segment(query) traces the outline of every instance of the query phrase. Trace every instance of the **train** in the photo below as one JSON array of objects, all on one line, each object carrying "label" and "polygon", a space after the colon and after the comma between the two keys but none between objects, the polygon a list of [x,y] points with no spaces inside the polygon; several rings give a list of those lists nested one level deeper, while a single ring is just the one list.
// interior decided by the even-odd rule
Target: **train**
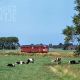
[{"label": "train", "polygon": [[48,53],[49,50],[48,45],[22,45],[21,48],[21,52],[32,53]]}]

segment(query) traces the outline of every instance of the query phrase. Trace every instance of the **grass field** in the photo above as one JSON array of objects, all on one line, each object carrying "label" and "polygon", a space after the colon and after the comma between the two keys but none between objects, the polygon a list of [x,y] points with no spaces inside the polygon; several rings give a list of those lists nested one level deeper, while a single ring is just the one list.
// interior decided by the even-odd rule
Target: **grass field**
[{"label": "grass field", "polygon": [[[46,56],[48,55],[0,55],[0,80],[80,80],[80,64],[76,64],[72,65],[68,64],[68,61],[73,59],[77,61],[78,60],[80,59],[79,57],[68,57],[68,56],[66,57],[62,56],[62,63],[59,65],[57,65],[53,63],[51,63],[51,60],[55,58],[55,56],[53,55],[49,56],[51,55]],[[33,63],[20,65],[16,65],[16,67],[11,67],[5,66],[9,63],[16,63],[14,62],[22,60],[25,61],[30,57],[31,57],[35,59],[34,65]],[[57,54],[56,53],[58,54],[58,52],[53,52],[53,54]],[[59,54],[61,54],[60,52]]]}]

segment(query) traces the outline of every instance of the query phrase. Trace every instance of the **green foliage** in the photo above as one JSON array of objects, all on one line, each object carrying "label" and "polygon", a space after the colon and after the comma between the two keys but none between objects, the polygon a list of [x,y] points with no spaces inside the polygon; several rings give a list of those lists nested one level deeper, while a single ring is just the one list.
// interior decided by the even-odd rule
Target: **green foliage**
[{"label": "green foliage", "polygon": [[69,26],[68,26],[63,30],[63,34],[67,36],[69,36],[73,35],[73,27]]},{"label": "green foliage", "polygon": [[78,15],[74,15],[73,20],[74,25],[78,26],[80,21],[80,17],[79,19],[80,16]]},{"label": "green foliage", "polygon": [[78,45],[75,52],[74,51],[75,54],[73,55],[78,56],[80,55],[80,45]]},{"label": "green foliage", "polygon": [[79,49],[80,41],[80,0],[75,0],[75,5],[76,3],[75,11],[76,9],[77,13],[78,14],[74,15],[73,20],[74,26],[73,27],[71,26],[67,26],[63,31],[64,36],[65,34],[65,42],[69,42],[68,43],[75,40],[78,42],[78,46],[76,52],[76,53],[80,54],[80,47]]},{"label": "green foliage", "polygon": [[5,42],[6,42],[13,43],[11,42],[17,43],[19,41],[17,37],[0,37],[0,43]]},{"label": "green foliage", "polygon": [[64,40],[66,41],[64,42],[68,42],[67,43],[71,41],[73,38],[73,34],[74,28],[72,26],[68,26],[63,30],[63,34],[66,36]]},{"label": "green foliage", "polygon": [[14,49],[18,48],[19,44],[19,39],[16,37],[0,37],[0,49]]}]

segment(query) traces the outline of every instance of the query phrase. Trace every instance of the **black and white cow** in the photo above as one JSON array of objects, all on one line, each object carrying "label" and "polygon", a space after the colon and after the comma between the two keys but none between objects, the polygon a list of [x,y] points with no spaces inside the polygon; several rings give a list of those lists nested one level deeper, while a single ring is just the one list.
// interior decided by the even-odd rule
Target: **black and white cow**
[{"label": "black and white cow", "polygon": [[15,64],[7,64],[7,66],[11,67],[15,67]]},{"label": "black and white cow", "polygon": [[26,63],[26,64],[33,63],[34,63],[34,59],[32,58],[28,58],[28,59]]},{"label": "black and white cow", "polygon": [[78,63],[80,63],[80,60],[78,60]]},{"label": "black and white cow", "polygon": [[78,63],[74,60],[72,60],[68,62],[70,63],[68,64],[76,64]]},{"label": "black and white cow", "polygon": [[53,62],[54,62],[58,64],[61,64],[61,58],[59,57],[55,58],[57,59],[50,61]]},{"label": "black and white cow", "polygon": [[25,64],[25,62],[23,61],[18,61],[14,64]]}]

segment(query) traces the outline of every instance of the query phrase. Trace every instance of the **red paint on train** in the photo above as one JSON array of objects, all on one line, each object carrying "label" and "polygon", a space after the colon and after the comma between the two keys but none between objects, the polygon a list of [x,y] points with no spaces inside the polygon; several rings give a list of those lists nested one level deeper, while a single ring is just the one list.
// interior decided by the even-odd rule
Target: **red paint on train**
[{"label": "red paint on train", "polygon": [[25,45],[21,46],[21,52],[34,53],[47,53],[48,51],[48,46],[46,45]]}]

